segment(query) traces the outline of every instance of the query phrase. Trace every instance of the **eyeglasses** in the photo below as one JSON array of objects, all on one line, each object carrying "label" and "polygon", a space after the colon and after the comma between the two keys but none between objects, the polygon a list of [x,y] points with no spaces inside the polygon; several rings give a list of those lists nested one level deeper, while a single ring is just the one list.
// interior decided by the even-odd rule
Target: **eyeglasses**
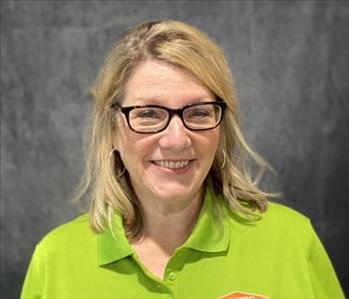
[{"label": "eyeglasses", "polygon": [[165,107],[156,105],[134,106],[123,107],[116,103],[110,107],[119,109],[125,116],[130,129],[138,133],[157,133],[166,129],[174,115],[178,115],[187,129],[194,131],[202,131],[214,129],[221,123],[226,106],[226,103],[222,102],[203,102],[201,103],[197,103],[185,106],[179,109],[172,109]]}]

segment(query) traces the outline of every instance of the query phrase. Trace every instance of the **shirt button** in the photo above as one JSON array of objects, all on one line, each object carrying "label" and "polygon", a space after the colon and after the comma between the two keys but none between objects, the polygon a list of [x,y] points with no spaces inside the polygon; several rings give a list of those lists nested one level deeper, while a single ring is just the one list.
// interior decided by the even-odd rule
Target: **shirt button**
[{"label": "shirt button", "polygon": [[175,272],[170,272],[168,276],[169,280],[174,281],[176,279],[176,275]]}]

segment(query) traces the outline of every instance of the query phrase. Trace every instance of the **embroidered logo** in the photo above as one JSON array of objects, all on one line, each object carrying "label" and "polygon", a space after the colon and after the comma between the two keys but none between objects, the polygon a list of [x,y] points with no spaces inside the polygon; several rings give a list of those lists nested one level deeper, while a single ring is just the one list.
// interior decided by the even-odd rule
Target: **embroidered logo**
[{"label": "embroidered logo", "polygon": [[255,294],[244,292],[234,292],[229,294],[228,294],[221,297],[218,299],[269,299],[269,297],[264,295]]}]

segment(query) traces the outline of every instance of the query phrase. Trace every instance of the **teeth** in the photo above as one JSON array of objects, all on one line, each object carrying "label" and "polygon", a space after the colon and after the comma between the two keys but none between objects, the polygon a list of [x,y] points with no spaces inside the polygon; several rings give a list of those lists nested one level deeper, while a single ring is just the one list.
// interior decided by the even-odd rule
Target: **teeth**
[{"label": "teeth", "polygon": [[175,161],[161,160],[157,160],[159,161],[154,161],[155,164],[160,166],[172,169],[175,169],[182,168],[188,165],[190,161],[188,160]]}]

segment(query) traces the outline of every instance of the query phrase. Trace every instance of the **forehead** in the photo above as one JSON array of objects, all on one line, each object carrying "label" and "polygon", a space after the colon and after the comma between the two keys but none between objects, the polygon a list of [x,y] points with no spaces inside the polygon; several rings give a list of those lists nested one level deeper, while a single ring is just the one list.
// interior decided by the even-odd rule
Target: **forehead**
[{"label": "forehead", "polygon": [[176,107],[196,102],[209,101],[213,99],[213,95],[208,88],[207,89],[200,80],[188,71],[179,67],[168,63],[155,60],[147,60],[138,65],[130,77],[125,88],[124,104],[131,105],[160,104]]}]

